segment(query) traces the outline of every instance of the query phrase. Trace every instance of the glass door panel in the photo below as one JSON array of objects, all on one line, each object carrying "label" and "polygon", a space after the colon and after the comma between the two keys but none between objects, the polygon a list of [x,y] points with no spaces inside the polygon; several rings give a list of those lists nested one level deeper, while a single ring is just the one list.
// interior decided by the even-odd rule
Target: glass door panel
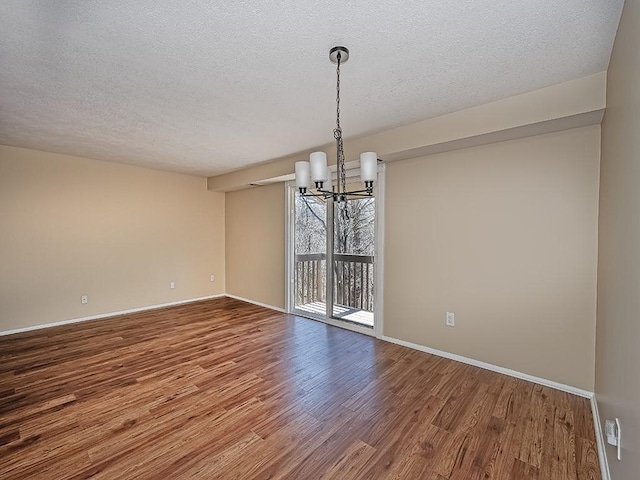
[{"label": "glass door panel", "polygon": [[342,202],[335,202],[333,209],[334,225],[333,248],[333,298],[332,313],[333,318],[347,321],[370,327],[374,326],[374,271],[375,237],[375,198],[371,197],[350,199]]},{"label": "glass door panel", "polygon": [[306,315],[324,319],[327,315],[327,203],[325,199],[314,197],[305,197],[295,194],[294,215],[293,223],[294,229],[294,276],[293,295],[294,309],[302,312]]}]

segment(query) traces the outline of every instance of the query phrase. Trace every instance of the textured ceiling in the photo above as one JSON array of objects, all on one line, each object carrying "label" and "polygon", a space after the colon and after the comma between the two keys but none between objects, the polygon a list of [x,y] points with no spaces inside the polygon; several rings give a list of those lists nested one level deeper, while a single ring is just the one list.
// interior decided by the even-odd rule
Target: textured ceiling
[{"label": "textured ceiling", "polygon": [[3,0],[0,4],[0,144],[4,144],[210,176],[333,141],[335,69],[328,59],[328,48],[340,43],[351,50],[351,58],[342,68],[342,123],[345,137],[383,130],[606,70],[624,0],[376,0],[347,2],[343,0],[231,1],[124,0],[96,1]]}]

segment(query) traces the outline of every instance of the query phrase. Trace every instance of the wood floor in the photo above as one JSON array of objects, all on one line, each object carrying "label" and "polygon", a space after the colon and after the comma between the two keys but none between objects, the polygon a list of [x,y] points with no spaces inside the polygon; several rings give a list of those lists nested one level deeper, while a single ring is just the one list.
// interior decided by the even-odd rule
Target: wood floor
[{"label": "wood floor", "polygon": [[0,477],[4,479],[251,479],[255,478],[320,479],[424,479],[429,480],[516,479],[521,480],[600,479],[592,420],[588,400],[537,385],[370,338],[359,334],[224,298],[9,336],[0,337]]}]

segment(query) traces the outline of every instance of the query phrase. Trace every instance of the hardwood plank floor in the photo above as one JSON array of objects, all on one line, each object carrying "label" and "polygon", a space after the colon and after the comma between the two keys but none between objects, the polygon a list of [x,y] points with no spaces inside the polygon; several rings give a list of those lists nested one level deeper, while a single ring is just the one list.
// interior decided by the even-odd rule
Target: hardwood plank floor
[{"label": "hardwood plank floor", "polygon": [[499,479],[577,480],[601,479],[589,402],[582,398],[312,321],[226,298],[212,300],[13,335],[0,338],[0,479],[143,479],[147,478],[186,479],[380,479],[384,478],[448,480]]}]

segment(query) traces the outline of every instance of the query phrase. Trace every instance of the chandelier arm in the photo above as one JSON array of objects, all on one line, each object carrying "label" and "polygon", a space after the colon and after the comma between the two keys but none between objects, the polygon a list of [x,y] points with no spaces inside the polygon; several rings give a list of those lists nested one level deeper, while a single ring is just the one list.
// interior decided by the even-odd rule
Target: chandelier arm
[{"label": "chandelier arm", "polygon": [[336,194],[335,192],[318,189],[319,190],[311,191],[307,191],[303,193],[302,192],[298,193],[303,197],[311,197],[327,199],[333,197],[335,198]]},{"label": "chandelier arm", "polygon": [[300,197],[306,197],[325,198],[323,199],[332,198],[338,202],[345,199],[343,198],[351,196],[369,198],[373,197],[372,190],[365,189],[346,192],[343,194],[339,194],[336,192],[321,189],[317,189],[312,191],[299,192]]}]

